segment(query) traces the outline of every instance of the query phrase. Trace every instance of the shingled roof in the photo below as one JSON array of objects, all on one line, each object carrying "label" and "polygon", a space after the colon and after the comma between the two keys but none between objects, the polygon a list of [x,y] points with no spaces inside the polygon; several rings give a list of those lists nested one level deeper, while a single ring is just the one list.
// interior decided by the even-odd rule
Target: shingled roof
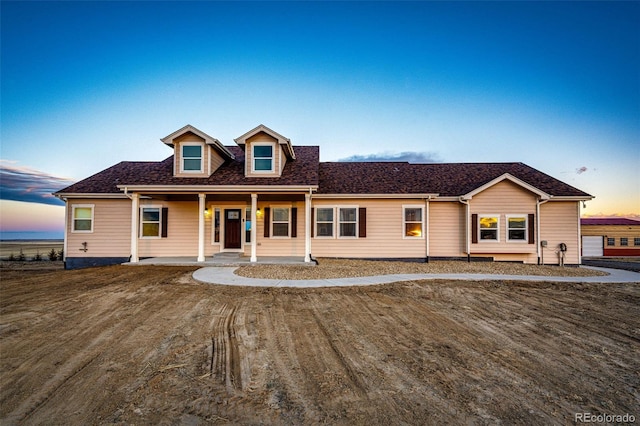
[{"label": "shingled roof", "polygon": [[295,146],[297,156],[296,160],[287,162],[280,177],[266,178],[245,177],[244,170],[244,152],[239,146],[225,146],[235,156],[235,160],[230,160],[225,163],[209,177],[203,178],[196,178],[174,177],[173,172],[174,155],[160,162],[122,162],[59,191],[55,194],[82,193],[104,194],[113,193],[123,193],[117,186],[133,186],[146,185],[161,186],[165,185],[170,186],[212,185],[216,186],[251,185],[270,185],[314,186],[318,185],[319,146]]},{"label": "shingled roof", "polygon": [[441,196],[462,196],[507,173],[536,188],[552,196],[567,196],[590,197],[590,195],[522,163],[450,163],[412,164],[404,162],[330,162],[320,164],[320,177],[318,194],[423,194],[432,193]]},{"label": "shingled roof", "polygon": [[275,185],[318,186],[317,194],[437,194],[441,196],[462,196],[506,174],[510,175],[543,192],[552,196],[590,197],[590,195],[522,163],[450,163],[412,164],[405,162],[319,162],[319,146],[295,146],[296,160],[287,162],[281,176],[272,178],[245,177],[244,152],[239,146],[225,146],[236,158],[226,162],[212,176],[205,178],[174,177],[173,172],[173,156],[159,162],[122,162],[57,192],[56,194],[100,194],[123,193],[117,186],[198,186],[202,185],[223,186]]}]

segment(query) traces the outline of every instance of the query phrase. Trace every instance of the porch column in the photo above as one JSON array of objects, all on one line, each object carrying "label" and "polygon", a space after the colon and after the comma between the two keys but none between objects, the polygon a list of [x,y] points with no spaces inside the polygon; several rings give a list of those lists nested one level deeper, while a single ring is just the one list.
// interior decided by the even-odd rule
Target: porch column
[{"label": "porch column", "polygon": [[202,193],[198,194],[199,199],[198,212],[198,255],[197,262],[204,262],[205,260],[204,252],[205,236],[205,223],[204,212],[206,205],[206,194]]},{"label": "porch column", "polygon": [[257,248],[256,250],[257,242],[257,199],[258,195],[252,193],[251,196],[251,249],[251,253],[250,262],[254,263],[257,262]]},{"label": "porch column", "polygon": [[306,193],[305,196],[305,255],[304,262],[311,262],[311,202],[311,193]]},{"label": "porch column", "polygon": [[136,263],[139,261],[138,250],[138,233],[139,235],[138,226],[139,194],[133,193],[131,196],[132,203],[131,218],[131,256],[130,263]]}]

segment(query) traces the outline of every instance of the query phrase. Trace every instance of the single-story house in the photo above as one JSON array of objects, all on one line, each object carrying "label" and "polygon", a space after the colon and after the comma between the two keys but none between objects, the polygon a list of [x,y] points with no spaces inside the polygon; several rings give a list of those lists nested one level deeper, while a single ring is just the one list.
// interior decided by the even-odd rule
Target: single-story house
[{"label": "single-story house", "polygon": [[596,256],[640,256],[640,220],[636,220],[627,218],[583,218],[581,221],[581,230],[583,249],[582,255],[586,257]]},{"label": "single-story house", "polygon": [[552,264],[559,263],[561,246],[565,264],[581,264],[580,205],[592,196],[522,163],[456,163],[412,164],[405,162],[319,162],[319,146],[293,146],[289,139],[262,124],[235,139],[235,145],[230,146],[188,124],[160,140],[175,152],[161,162],[121,162],[55,193],[66,204],[65,257],[67,268],[126,262],[137,263],[142,257],[191,257],[198,262],[222,252],[234,252],[249,257],[251,262],[258,262],[261,256],[295,256],[307,262],[316,257],[429,260],[439,258],[484,259]]}]

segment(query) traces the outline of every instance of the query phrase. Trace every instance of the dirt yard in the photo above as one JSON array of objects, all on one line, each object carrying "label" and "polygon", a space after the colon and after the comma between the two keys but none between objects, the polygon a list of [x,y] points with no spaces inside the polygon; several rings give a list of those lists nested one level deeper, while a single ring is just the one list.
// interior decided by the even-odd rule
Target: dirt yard
[{"label": "dirt yard", "polygon": [[242,288],[200,284],[190,278],[193,268],[116,266],[72,271],[1,271],[0,304],[0,424],[314,424],[318,423],[383,425],[396,424],[572,424],[575,412],[640,415],[640,284],[557,284],[551,283],[422,281],[361,288],[299,289]]}]

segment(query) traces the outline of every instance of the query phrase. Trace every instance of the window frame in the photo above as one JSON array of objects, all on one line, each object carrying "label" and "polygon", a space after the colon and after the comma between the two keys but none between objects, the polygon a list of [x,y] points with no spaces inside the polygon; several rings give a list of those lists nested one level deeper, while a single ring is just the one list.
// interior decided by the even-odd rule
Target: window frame
[{"label": "window frame", "polygon": [[640,246],[640,237],[634,237],[634,245],[632,246],[636,247]]},{"label": "window frame", "polygon": [[[275,166],[276,148],[275,143],[269,142],[255,142],[251,144],[251,169],[252,173],[262,173],[269,174],[275,172]],[[255,148],[262,146],[267,146],[271,147],[271,157],[256,157],[255,152]],[[271,159],[271,167],[268,171],[267,169],[261,170],[256,169],[256,159]]]},{"label": "window frame", "polygon": [[[314,222],[315,224],[314,237],[321,239],[332,239],[336,238],[336,225],[335,227],[336,219],[336,206],[316,206],[314,214],[315,214]],[[318,221],[319,210],[330,210],[332,213],[332,221]],[[331,235],[319,235],[318,230],[318,224],[327,224],[331,222]]]},{"label": "window frame", "polygon": [[[415,204],[413,205],[402,205],[402,233],[403,239],[409,239],[413,240],[418,239],[425,239],[425,210],[424,205],[419,205]],[[420,210],[421,217],[421,221],[406,221],[406,209],[416,209]],[[406,225],[409,223],[420,223],[420,236],[411,236],[407,234]]]},{"label": "window frame", "polygon": [[[501,220],[500,214],[478,214],[478,243],[500,243],[500,218]],[[497,220],[495,231],[496,231],[496,239],[482,239],[482,232],[483,228],[481,227],[481,222],[482,218],[496,218]],[[484,228],[486,230],[492,230],[495,228]]]},{"label": "window frame", "polygon": [[[140,206],[139,219],[139,239],[162,239],[162,212],[163,206],[157,205],[146,205]],[[156,221],[144,221],[144,209],[154,209],[158,210],[158,235],[144,235],[144,231],[143,227],[144,223],[156,223]]]},{"label": "window frame", "polygon": [[609,247],[615,246],[615,238],[613,237],[606,237],[606,245]]},{"label": "window frame", "polygon": [[[71,233],[94,233],[94,220],[95,204],[72,204],[71,227]],[[82,220],[90,220],[90,229],[86,230],[76,229],[76,222],[75,213],[77,209],[86,209],[88,208],[91,212],[91,219],[79,219]]]},{"label": "window frame", "polygon": [[[351,205],[341,205],[336,207],[336,211],[335,220],[337,224],[337,230],[336,234],[338,239],[355,239],[359,238],[359,206]],[[342,221],[340,217],[340,211],[344,209],[351,209],[355,210],[355,221]],[[355,227],[355,235],[351,236],[351,235],[346,236],[342,235],[342,231],[341,226],[344,223],[353,223]]]},{"label": "window frame", "polygon": [[623,247],[627,247],[629,246],[628,242],[628,237],[620,237],[620,246]]},{"label": "window frame", "polygon": [[[199,142],[182,142],[180,145],[180,152],[181,158],[180,165],[182,173],[204,173],[204,144]],[[187,170],[185,167],[185,162],[184,147],[196,146],[200,147],[200,157],[185,157],[188,159],[194,159],[199,158],[200,162],[200,169],[196,170],[195,169],[191,170],[191,169]]]},{"label": "window frame", "polygon": [[[269,238],[274,239],[288,239],[292,238],[291,235],[291,206],[285,205],[271,205],[270,208],[270,224],[269,222],[270,230],[270,234]],[[287,236],[275,235],[274,230],[274,224],[281,224],[283,223],[287,223]],[[277,221],[275,211],[279,209],[287,210],[287,221]]]},{"label": "window frame", "polygon": [[[506,222],[506,241],[512,243],[528,243],[529,225],[528,214],[505,214]],[[524,224],[525,224],[524,228],[511,228],[509,225],[509,218],[524,218]],[[515,230],[524,232],[524,239],[514,239],[510,237],[510,230]]]}]

